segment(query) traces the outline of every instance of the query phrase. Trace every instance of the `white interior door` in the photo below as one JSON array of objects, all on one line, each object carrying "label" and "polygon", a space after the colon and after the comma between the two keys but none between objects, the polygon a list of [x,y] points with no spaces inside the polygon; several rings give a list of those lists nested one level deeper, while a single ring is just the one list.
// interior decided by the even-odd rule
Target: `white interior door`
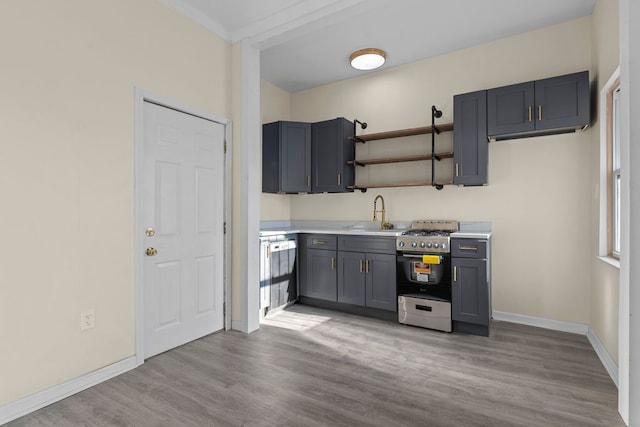
[{"label": "white interior door", "polygon": [[145,226],[143,274],[144,290],[144,354],[146,358],[222,329],[224,325],[223,309],[224,299],[223,267],[224,125],[144,101],[144,119],[142,187],[143,196],[142,207],[143,222]]}]

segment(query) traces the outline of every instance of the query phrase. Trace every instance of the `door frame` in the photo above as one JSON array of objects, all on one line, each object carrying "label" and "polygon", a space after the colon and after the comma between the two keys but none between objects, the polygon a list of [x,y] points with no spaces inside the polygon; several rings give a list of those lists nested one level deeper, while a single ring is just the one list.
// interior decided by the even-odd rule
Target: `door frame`
[{"label": "door frame", "polygon": [[134,86],[134,218],[135,285],[135,354],[137,366],[144,364],[144,306],[143,257],[144,243],[143,234],[146,227],[142,220],[142,176],[144,133],[144,102],[148,102],[223,125],[225,129],[225,143],[227,148],[224,157],[224,183],[223,187],[224,195],[223,221],[226,226],[223,245],[223,292],[224,296],[223,327],[227,331],[231,326],[231,287],[231,255],[232,229],[231,202],[232,188],[231,176],[232,156],[231,152],[232,130],[232,123],[230,119],[218,116]]}]

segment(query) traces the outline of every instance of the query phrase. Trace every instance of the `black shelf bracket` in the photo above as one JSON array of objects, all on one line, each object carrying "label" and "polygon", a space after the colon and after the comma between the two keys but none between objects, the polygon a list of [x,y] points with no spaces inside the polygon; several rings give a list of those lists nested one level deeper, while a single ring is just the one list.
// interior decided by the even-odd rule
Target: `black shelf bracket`
[{"label": "black shelf bracket", "polygon": [[366,122],[362,122],[357,119],[354,119],[353,126],[354,130],[353,131],[353,140],[356,142],[365,143],[367,142],[363,140],[356,135],[357,131],[357,124],[360,124],[361,129],[365,130],[368,126]]},{"label": "black shelf bracket", "polygon": [[436,127],[435,123],[435,119],[442,117],[442,111],[437,109],[435,105],[432,105],[431,110],[431,123],[432,127],[431,140],[431,180],[432,186],[439,190],[443,190],[443,185],[435,183],[435,166],[434,159],[441,160],[435,153],[435,135],[440,133],[440,130]]}]

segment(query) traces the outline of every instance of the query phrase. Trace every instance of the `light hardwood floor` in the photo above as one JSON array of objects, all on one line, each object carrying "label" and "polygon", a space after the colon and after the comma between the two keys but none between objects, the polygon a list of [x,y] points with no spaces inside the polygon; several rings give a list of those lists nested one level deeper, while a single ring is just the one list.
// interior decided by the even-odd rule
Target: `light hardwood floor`
[{"label": "light hardwood floor", "polygon": [[490,338],[454,333],[450,334],[303,306],[297,305],[266,320],[259,331],[248,335],[233,331],[217,333],[152,358],[139,368],[14,421],[9,426],[429,426],[624,426],[617,412],[617,390],[585,337],[504,322],[493,322]]}]

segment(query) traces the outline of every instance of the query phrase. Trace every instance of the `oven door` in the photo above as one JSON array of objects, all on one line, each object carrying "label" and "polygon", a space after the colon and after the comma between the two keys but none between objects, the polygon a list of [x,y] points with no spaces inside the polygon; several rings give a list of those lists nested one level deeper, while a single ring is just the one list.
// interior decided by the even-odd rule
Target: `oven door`
[{"label": "oven door", "polygon": [[440,254],[434,255],[439,258],[440,263],[423,263],[423,255],[427,255],[434,256],[431,254],[408,254],[404,253],[397,256],[397,267],[402,276],[403,281],[419,285],[433,285],[450,284],[450,265],[449,254]]}]

